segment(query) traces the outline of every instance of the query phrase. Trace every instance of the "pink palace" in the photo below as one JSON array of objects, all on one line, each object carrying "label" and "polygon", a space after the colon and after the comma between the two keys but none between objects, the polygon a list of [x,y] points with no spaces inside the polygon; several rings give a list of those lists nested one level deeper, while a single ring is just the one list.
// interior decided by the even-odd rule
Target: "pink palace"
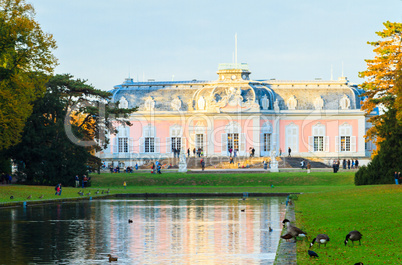
[{"label": "pink palace", "polygon": [[117,135],[110,135],[110,146],[97,154],[108,166],[112,161],[128,167],[147,159],[159,159],[173,156],[172,150],[192,151],[201,150],[204,157],[229,156],[229,151],[236,152],[239,157],[249,156],[249,149],[254,148],[256,157],[287,155],[290,147],[292,156],[309,157],[318,157],[325,160],[349,158],[358,158],[363,161],[369,159],[373,145],[365,140],[364,136],[370,125],[365,114],[361,109],[362,91],[355,85],[350,84],[345,76],[335,81],[314,80],[308,81],[251,80],[248,64],[219,64],[218,79],[214,81],[162,81],[135,82],[129,77],[122,84],[114,87],[112,101],[118,103],[119,108],[139,107],[139,110],[131,115],[132,127],[120,127]]}]

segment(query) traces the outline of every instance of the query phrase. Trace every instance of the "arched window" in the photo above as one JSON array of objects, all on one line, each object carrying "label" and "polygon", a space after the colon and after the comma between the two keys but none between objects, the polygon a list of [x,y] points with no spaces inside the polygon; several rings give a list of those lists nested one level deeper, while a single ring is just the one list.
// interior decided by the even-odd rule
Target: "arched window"
[{"label": "arched window", "polygon": [[140,138],[140,153],[159,153],[160,147],[160,140],[156,135],[156,130],[154,126],[150,124],[147,124],[147,125],[143,127],[143,137]]},{"label": "arched window", "polygon": [[309,136],[309,148],[310,152],[328,152],[329,150],[329,138],[326,134],[326,126],[320,123],[318,123],[313,126],[312,127],[312,136]]},{"label": "arched window", "polygon": [[291,148],[292,153],[298,153],[298,145],[299,133],[299,129],[297,125],[293,123],[290,123],[290,124],[286,126],[286,148]]},{"label": "arched window", "polygon": [[339,127],[339,136],[336,137],[336,143],[335,141],[337,153],[338,152],[356,152],[356,137],[352,135],[352,127],[349,123],[345,123],[340,126]]},{"label": "arched window", "polygon": [[272,139],[272,133],[273,131],[272,126],[270,122],[265,122],[262,127],[261,130],[261,137],[260,135],[261,143],[261,155],[264,156],[268,156],[270,155]]}]

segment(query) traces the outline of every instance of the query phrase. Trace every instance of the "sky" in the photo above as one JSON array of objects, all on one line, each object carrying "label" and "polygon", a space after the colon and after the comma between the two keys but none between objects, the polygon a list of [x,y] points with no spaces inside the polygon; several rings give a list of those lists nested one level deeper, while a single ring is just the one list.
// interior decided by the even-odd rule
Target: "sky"
[{"label": "sky", "polygon": [[362,83],[357,73],[366,69],[365,59],[374,58],[373,47],[366,42],[381,39],[374,33],[382,30],[384,21],[402,22],[402,0],[340,0],[336,1],[320,0],[262,0],[258,1],[180,0],[112,0],[25,0],[33,5],[36,11],[35,18],[45,32],[53,34],[58,46],[54,52],[59,64],[55,70],[56,74],[70,73],[76,78],[86,79],[89,83],[102,90],[110,90],[130,76],[135,81],[154,79],[158,81],[217,80],[218,63],[232,63],[235,46],[235,34],[237,34],[238,62],[248,63],[251,71],[251,79],[257,80],[274,78],[278,80],[313,80],[317,78],[331,80],[331,68],[335,80],[343,74],[353,83]]}]

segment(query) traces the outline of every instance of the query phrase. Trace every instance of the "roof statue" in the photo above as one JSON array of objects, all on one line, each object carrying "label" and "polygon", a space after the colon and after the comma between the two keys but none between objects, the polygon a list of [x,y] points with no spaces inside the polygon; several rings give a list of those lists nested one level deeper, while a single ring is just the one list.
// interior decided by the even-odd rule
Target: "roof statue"
[{"label": "roof statue", "polygon": [[261,98],[260,103],[260,104],[263,110],[268,110],[269,106],[269,100],[267,96],[268,95],[265,95]]},{"label": "roof statue", "polygon": [[350,108],[350,100],[346,94],[344,94],[342,98],[340,100],[339,105],[342,110],[345,110]]},{"label": "roof statue", "polygon": [[293,95],[290,97],[289,98],[287,102],[287,105],[289,110],[295,110],[297,106],[297,101],[295,96]]},{"label": "roof statue", "polygon": [[319,96],[315,99],[314,104],[314,106],[316,110],[322,110],[324,105],[324,102],[321,96]]}]

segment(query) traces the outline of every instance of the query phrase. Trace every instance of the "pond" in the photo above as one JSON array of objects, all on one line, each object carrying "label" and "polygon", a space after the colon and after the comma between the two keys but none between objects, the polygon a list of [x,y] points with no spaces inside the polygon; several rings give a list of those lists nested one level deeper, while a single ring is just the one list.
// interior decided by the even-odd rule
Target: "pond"
[{"label": "pond", "polygon": [[[117,264],[273,264],[282,229],[281,222],[285,214],[284,197],[251,197],[244,200],[240,198],[215,197],[213,198],[168,198],[99,200],[76,202],[71,202],[14,208],[0,209],[0,264],[105,264],[108,260],[108,253],[119,258]],[[273,231],[268,231],[271,226]],[[129,223],[130,218],[133,222]]]}]

